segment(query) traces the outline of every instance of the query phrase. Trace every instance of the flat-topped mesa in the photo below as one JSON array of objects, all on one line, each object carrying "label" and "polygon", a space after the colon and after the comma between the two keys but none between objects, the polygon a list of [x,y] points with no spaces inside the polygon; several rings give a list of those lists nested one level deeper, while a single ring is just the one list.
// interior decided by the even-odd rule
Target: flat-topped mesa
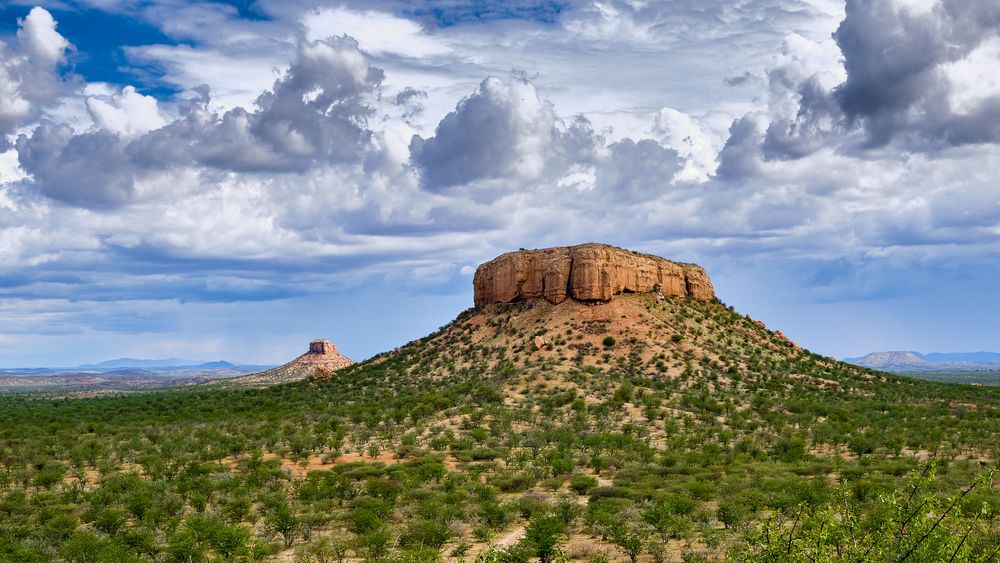
[{"label": "flat-topped mesa", "polygon": [[715,299],[714,289],[704,269],[694,264],[678,263],[655,256],[633,252],[608,245],[590,243],[576,246],[517,251],[504,254],[477,267],[474,278],[474,300],[477,307],[492,303],[505,303],[523,299],[544,298],[555,305],[569,298],[581,301],[607,301],[618,294],[656,292],[675,297],[690,297],[697,300],[710,301]]}]

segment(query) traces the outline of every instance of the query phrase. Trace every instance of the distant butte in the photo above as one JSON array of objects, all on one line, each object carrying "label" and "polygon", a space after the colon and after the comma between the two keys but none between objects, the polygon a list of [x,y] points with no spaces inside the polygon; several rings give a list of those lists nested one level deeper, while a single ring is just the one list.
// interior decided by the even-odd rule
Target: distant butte
[{"label": "distant butte", "polygon": [[695,264],[679,263],[655,256],[630,251],[607,245],[590,243],[581,245],[509,252],[479,266],[474,275],[474,300],[477,307],[493,303],[502,303],[542,297],[554,305],[569,299],[580,301],[608,301],[616,295],[624,293],[660,293],[668,296],[710,301],[715,299],[714,287],[704,269]]},{"label": "distant butte", "polygon": [[318,368],[322,368],[329,371],[334,371],[347,366],[353,364],[354,362],[341,354],[333,343],[328,340],[311,340],[308,352],[292,362],[304,366]]},{"label": "distant butte", "polygon": [[328,377],[338,370],[353,364],[352,360],[341,354],[333,343],[328,340],[317,339],[310,342],[309,347],[306,353],[283,365],[263,372],[225,380],[226,383],[254,386],[278,384],[301,380],[311,377]]}]

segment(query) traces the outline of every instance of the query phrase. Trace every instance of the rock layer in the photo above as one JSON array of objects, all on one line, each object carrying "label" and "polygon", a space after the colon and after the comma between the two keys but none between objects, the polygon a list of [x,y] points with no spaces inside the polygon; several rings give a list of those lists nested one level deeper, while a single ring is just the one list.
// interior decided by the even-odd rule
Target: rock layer
[{"label": "rock layer", "polygon": [[698,265],[673,262],[659,257],[633,252],[610,246],[590,243],[577,246],[518,251],[504,254],[478,267],[474,277],[474,297],[476,306],[534,298],[544,298],[555,305],[569,298],[584,301],[607,301],[617,294],[655,292],[676,297],[689,297],[709,301],[715,298],[714,289],[705,271]]}]

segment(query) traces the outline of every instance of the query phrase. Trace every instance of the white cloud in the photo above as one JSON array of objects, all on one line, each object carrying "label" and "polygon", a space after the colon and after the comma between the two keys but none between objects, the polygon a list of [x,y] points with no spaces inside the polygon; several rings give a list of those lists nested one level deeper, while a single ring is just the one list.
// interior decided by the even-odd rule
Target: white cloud
[{"label": "white cloud", "polygon": [[356,39],[364,51],[376,55],[393,55],[411,58],[416,58],[446,54],[451,52],[450,46],[440,38],[429,35],[414,21],[375,11],[353,11],[343,7],[329,9],[317,9],[306,14],[302,19],[302,23],[305,27],[308,39],[315,41],[333,36],[348,35]]},{"label": "white cloud", "polygon": [[586,39],[612,40],[616,41],[642,43],[649,41],[651,37],[651,27],[656,21],[634,17],[635,9],[628,2],[600,1],[595,0],[578,17],[567,22],[567,30],[571,33],[579,35]]},{"label": "white cloud", "polygon": [[705,182],[714,174],[718,166],[717,156],[724,139],[714,135],[690,116],[671,108],[663,108],[656,116],[653,128],[662,143],[666,146],[677,151],[684,159],[684,168],[677,176],[678,181]]},{"label": "white cloud", "polygon": [[[22,123],[29,117],[32,107],[30,102],[23,97],[19,82],[12,74],[11,70],[6,65],[0,64],[0,135],[4,135],[18,124]],[[5,54],[2,43],[0,45],[0,55]],[[3,139],[0,139],[0,148],[3,148]]]},{"label": "white cloud", "polygon": [[550,148],[557,138],[557,119],[551,104],[539,97],[533,84],[522,78],[512,77],[505,82],[492,76],[483,81],[474,93],[460,102],[454,111],[446,116],[437,127],[434,136],[426,139],[415,137],[411,147],[415,160],[423,169],[426,182],[433,189],[464,184],[477,179],[513,176],[521,180],[532,180],[539,177],[546,166]]},{"label": "white cloud", "polygon": [[949,101],[956,113],[967,114],[988,100],[1000,98],[1000,74],[995,70],[1000,59],[1000,35],[985,41],[965,57],[952,63],[942,65],[942,72],[946,80],[950,82]]},{"label": "white cloud", "polygon": [[26,18],[18,20],[17,43],[13,48],[0,41],[0,150],[4,150],[8,142],[7,135],[30,123],[43,109],[52,105],[63,92],[63,81],[57,72],[59,64],[64,61],[65,51],[71,47],[70,43],[56,31],[56,23],[49,12],[37,6],[31,10]]},{"label": "white cloud", "polygon": [[107,101],[97,97],[88,97],[86,102],[89,113],[97,126],[127,138],[132,138],[165,125],[166,121],[160,114],[156,98],[138,93],[133,86],[125,86],[119,94],[115,94]]},{"label": "white cloud", "polygon": [[130,59],[140,64],[160,65],[167,71],[164,79],[167,83],[185,90],[190,90],[202,85],[208,85],[212,93],[213,110],[224,111],[237,107],[251,107],[258,96],[273,85],[275,80],[294,58],[294,46],[289,46],[286,50],[266,54],[238,52],[230,53],[209,48],[196,48],[183,44],[175,46],[164,45],[128,46],[123,48]]},{"label": "white cloud", "polygon": [[17,156],[17,152],[13,150],[0,152],[0,186],[18,181],[24,178],[25,176],[18,163]]},{"label": "white cloud", "polygon": [[22,46],[28,54],[53,64],[63,61],[66,49],[70,48],[70,43],[56,31],[56,22],[48,11],[40,7],[36,7],[31,10],[26,18],[19,22],[21,27],[17,32],[17,36]]}]

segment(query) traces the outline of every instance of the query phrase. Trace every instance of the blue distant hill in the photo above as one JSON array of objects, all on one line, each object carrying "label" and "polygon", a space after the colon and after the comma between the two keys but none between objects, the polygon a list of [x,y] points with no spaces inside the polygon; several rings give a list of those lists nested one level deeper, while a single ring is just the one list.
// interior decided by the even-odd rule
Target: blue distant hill
[{"label": "blue distant hill", "polygon": [[118,358],[104,361],[94,364],[86,364],[77,366],[77,369],[86,369],[105,370],[125,368],[155,368],[198,365],[202,362],[175,358],[161,359],[148,359]]},{"label": "blue distant hill", "polygon": [[1000,353],[990,352],[952,353],[945,353],[936,352],[923,355],[923,358],[932,363],[943,362],[961,362],[984,363],[995,363],[1000,364]]},{"label": "blue distant hill", "polygon": [[844,361],[865,367],[901,373],[912,372],[937,371],[967,371],[1000,370],[1000,353],[990,352],[950,352],[946,353],[936,352],[924,354],[919,352],[909,351],[872,352],[862,357],[852,358],[845,358]]},{"label": "blue distant hill", "polygon": [[222,360],[204,362],[177,358],[155,359],[118,358],[97,363],[61,368],[46,367],[24,368],[0,368],[0,373],[11,375],[53,374],[58,373],[81,372],[97,372],[102,373],[121,372],[141,370],[157,372],[203,370],[235,370],[248,373],[268,369],[274,366],[264,365],[235,363]]}]

